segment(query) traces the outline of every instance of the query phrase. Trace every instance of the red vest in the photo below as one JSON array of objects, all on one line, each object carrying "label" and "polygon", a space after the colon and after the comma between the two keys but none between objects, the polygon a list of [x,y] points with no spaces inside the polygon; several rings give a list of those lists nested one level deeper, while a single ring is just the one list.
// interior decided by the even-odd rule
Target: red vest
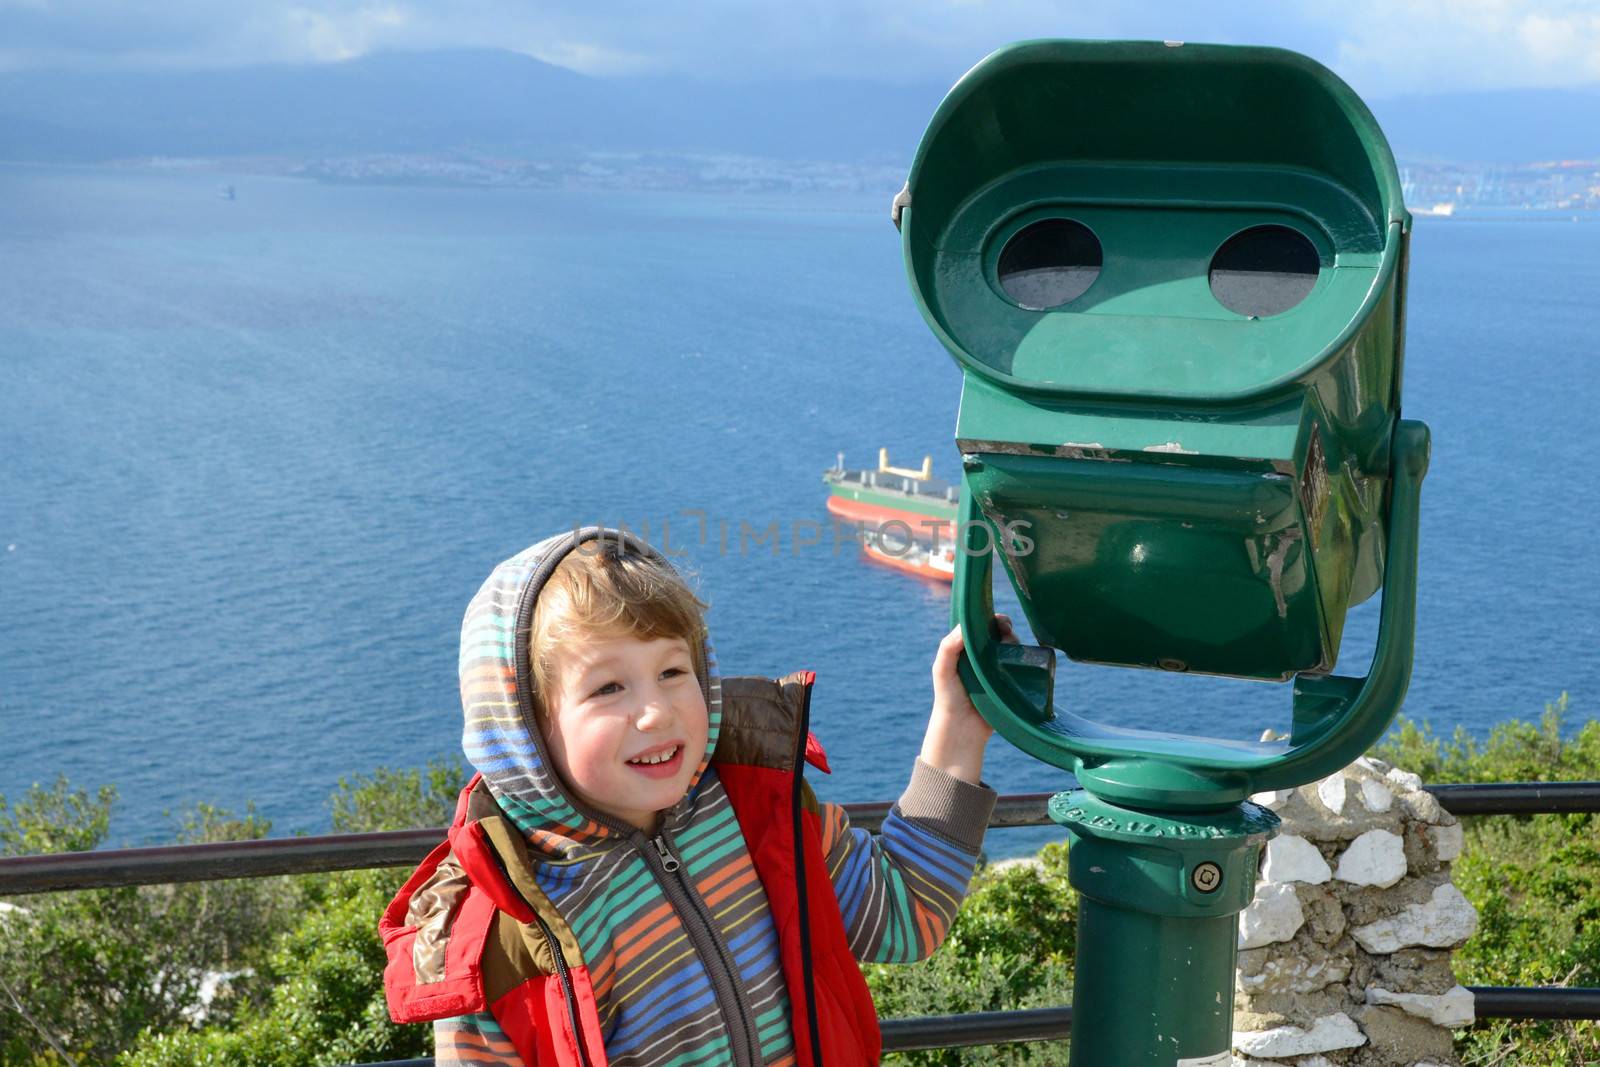
[{"label": "red vest", "polygon": [[[385,983],[390,1015],[398,1022],[419,1022],[490,1010],[528,1067],[604,1067],[606,1060],[589,972],[564,921],[532,883],[531,868],[521,838],[508,839],[503,820],[469,818],[469,802],[478,777],[462,792],[449,836],[412,875],[386,911],[379,926],[388,954]],[[717,761],[718,776],[729,796],[756,871],[766,893],[777,935],[792,1012],[797,1067],[857,1067],[878,1064],[882,1044],[874,1004],[849,944],[821,845],[821,824],[799,770],[806,760],[826,770],[825,758],[802,720],[793,758],[775,761],[787,766]],[[412,906],[420,891],[435,903],[432,918],[413,924]]]}]

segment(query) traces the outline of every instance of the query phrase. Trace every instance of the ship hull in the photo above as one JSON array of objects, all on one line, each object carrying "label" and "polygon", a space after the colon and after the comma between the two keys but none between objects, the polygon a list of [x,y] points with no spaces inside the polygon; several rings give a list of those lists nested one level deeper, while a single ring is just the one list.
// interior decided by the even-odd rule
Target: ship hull
[{"label": "ship hull", "polygon": [[919,548],[906,554],[897,555],[886,550],[874,542],[868,542],[863,549],[864,554],[874,562],[925,578],[945,582],[952,582],[954,575],[953,559],[949,558],[949,549],[936,554]]},{"label": "ship hull", "polygon": [[826,505],[829,512],[839,518],[877,529],[890,522],[903,523],[915,539],[946,545],[953,543],[956,529],[953,515],[946,517],[856,497],[849,497],[835,493],[829,496]]}]

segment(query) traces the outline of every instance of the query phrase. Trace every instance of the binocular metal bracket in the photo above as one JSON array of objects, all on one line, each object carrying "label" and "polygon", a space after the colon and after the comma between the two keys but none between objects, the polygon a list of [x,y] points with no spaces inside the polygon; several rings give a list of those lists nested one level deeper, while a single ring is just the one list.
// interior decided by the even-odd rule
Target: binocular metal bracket
[{"label": "binocular metal bracket", "polygon": [[1005,551],[1006,540],[984,517],[972,493],[963,492],[961,522],[964,558],[956,572],[952,610],[967,643],[961,674],[979,712],[1012,744],[1041,760],[1074,773],[1082,787],[1101,800],[1130,807],[1204,811],[1233,806],[1255,792],[1295,786],[1326,776],[1356,759],[1381,737],[1406,694],[1413,662],[1420,488],[1429,463],[1430,437],[1425,423],[1400,419],[1390,441],[1390,486],[1381,613],[1375,656],[1366,677],[1302,674],[1295,678],[1291,735],[1285,740],[1254,743],[1111,726],[1065,710],[1054,703],[1054,649],[1001,643],[991,629],[993,552]]}]

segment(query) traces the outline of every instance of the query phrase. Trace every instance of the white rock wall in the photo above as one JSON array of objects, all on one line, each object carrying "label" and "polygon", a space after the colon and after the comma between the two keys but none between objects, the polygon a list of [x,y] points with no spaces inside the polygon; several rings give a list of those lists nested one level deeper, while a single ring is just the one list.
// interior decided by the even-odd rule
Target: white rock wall
[{"label": "white rock wall", "polygon": [[1423,790],[1417,776],[1366,758],[1321,782],[1252,798],[1276,811],[1283,820],[1281,833],[1264,851],[1255,899],[1241,916],[1235,1009],[1234,1060],[1237,1067],[1459,1067],[1450,1032],[1473,1021],[1472,994],[1455,982],[1449,953],[1476,932],[1477,913],[1450,881],[1449,865],[1461,852],[1461,827]]}]

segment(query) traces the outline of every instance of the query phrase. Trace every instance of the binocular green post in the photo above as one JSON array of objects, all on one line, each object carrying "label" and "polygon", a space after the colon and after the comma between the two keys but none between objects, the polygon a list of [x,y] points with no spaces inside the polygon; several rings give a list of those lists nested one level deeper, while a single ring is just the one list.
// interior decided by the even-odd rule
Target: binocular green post
[{"label": "binocular green post", "polygon": [[[926,130],[896,211],[911,288],[928,324],[964,370],[957,436],[962,458],[962,521],[952,610],[967,639],[963,675],[979,711],[1015,746],[1076,776],[1080,788],[1053,798],[1050,813],[1072,836],[1070,876],[1081,897],[1072,1057],[1077,1067],[1229,1063],[1237,915],[1251,899],[1258,853],[1277,820],[1246,797],[1315,780],[1345,765],[1380,738],[1402,701],[1412,665],[1419,493],[1430,450],[1426,426],[1399,419],[1408,216],[1386,139],[1350,88],[1314,61],[1284,50],[1162,43],[1030,41],[987,57],[952,89]],[[1057,702],[1054,649],[1082,662],[1294,682],[1290,736],[1260,743],[1132,728]],[[1383,589],[1377,653],[1366,677],[1332,676],[1347,609]],[[991,635],[992,561],[998,555],[1042,647],[1006,646]]]}]

